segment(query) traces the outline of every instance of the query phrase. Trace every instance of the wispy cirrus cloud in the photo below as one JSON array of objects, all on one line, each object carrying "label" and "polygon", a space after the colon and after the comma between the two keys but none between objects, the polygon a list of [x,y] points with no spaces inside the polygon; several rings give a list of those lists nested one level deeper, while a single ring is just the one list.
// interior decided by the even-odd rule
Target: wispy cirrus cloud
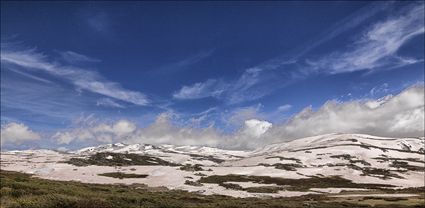
[{"label": "wispy cirrus cloud", "polygon": [[88,8],[86,8],[77,13],[77,16],[82,23],[86,25],[89,29],[99,34],[103,35],[107,35],[111,33],[112,33],[111,21],[111,17],[105,11]]},{"label": "wispy cirrus cloud", "polygon": [[213,55],[215,51],[215,49],[212,49],[208,50],[204,50],[177,61],[170,63],[150,71],[150,74],[154,76],[161,75],[173,75],[178,72],[184,71],[188,69],[190,69],[190,67],[199,63]]},{"label": "wispy cirrus cloud", "polygon": [[33,75],[29,73],[13,68],[9,67],[6,69],[9,70],[15,73],[19,74],[23,76],[31,79],[34,80],[45,83],[49,84],[53,83],[51,81],[38,76]]},{"label": "wispy cirrus cloud", "polygon": [[84,97],[76,95],[75,90],[65,88],[53,82],[48,82],[32,81],[34,78],[24,79],[16,78],[2,69],[7,67],[2,66],[1,87],[1,110],[2,108],[1,118],[3,121],[4,116],[11,116],[20,118],[20,120],[25,119],[35,120],[38,123],[57,123],[74,116],[76,112],[81,112],[90,104],[86,98]]},{"label": "wispy cirrus cloud", "polygon": [[340,21],[313,40],[288,54],[285,54],[244,70],[239,76],[233,79],[217,78],[182,86],[178,91],[173,94],[173,98],[184,99],[196,99],[208,97],[212,97],[222,100],[229,105],[258,99],[267,95],[278,89],[318,73],[333,74],[386,67],[391,68],[396,68],[422,61],[414,58],[400,56],[395,53],[410,39],[424,33],[423,12],[423,4],[419,3],[406,4],[398,13],[390,15],[388,19],[376,23],[362,34],[354,34],[357,40],[344,51],[336,51],[317,59],[304,59],[312,50],[342,34],[347,31],[365,24],[367,20],[381,12],[392,10],[388,8],[395,7],[393,2],[375,2],[363,8]]},{"label": "wispy cirrus cloud", "polygon": [[353,43],[345,51],[336,51],[319,59],[307,62],[313,67],[331,74],[350,72],[361,70],[372,70],[384,67],[394,68],[419,62],[424,60],[399,56],[396,52],[408,41],[415,37],[424,33],[424,4],[414,4],[403,9],[398,15],[394,15],[387,19],[374,24],[368,29]]},{"label": "wispy cirrus cloud", "polygon": [[109,98],[101,98],[103,99],[98,99],[96,103],[97,106],[109,107],[116,108],[125,108],[125,106]]},{"label": "wispy cirrus cloud", "polygon": [[225,89],[224,83],[222,83],[218,80],[214,79],[209,79],[208,81],[196,83],[190,86],[184,86],[178,91],[173,93],[173,97],[177,99],[198,99],[208,97],[218,97],[222,94]]},{"label": "wispy cirrus cloud", "polygon": [[270,92],[270,85],[277,84],[281,85],[290,83],[289,81],[285,83],[279,83],[283,77],[292,76],[288,73],[285,75],[276,76],[273,71],[267,70],[266,71],[262,68],[253,67],[255,68],[250,68],[244,71],[241,76],[234,80],[229,81],[222,79],[209,79],[204,82],[200,82],[190,85],[185,85],[179,90],[173,93],[173,98],[182,100],[197,99],[211,97],[224,100],[225,103],[230,104],[234,104],[246,101],[258,99],[262,97]]},{"label": "wispy cirrus cloud", "polygon": [[65,65],[54,62],[48,61],[48,57],[34,50],[18,50],[10,48],[1,48],[1,64],[10,64],[21,67],[29,71],[36,70],[47,73],[53,76],[66,80],[75,86],[77,89],[84,90],[102,95],[137,105],[144,106],[149,104],[149,100],[146,95],[140,92],[126,89],[119,84],[108,80],[98,73],[94,71],[90,71],[83,68],[70,65]]},{"label": "wispy cirrus cloud", "polygon": [[86,55],[71,51],[65,51],[59,53],[62,59],[67,62],[71,64],[89,62],[100,62],[100,60],[98,59],[87,56]]}]

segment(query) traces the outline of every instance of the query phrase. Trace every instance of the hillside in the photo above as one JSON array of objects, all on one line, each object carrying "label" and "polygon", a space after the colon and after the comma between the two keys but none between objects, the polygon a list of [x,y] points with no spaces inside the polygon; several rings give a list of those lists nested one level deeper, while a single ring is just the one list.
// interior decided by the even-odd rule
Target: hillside
[{"label": "hillside", "polygon": [[79,181],[85,183],[108,184],[144,184],[151,188],[164,187],[168,189],[185,190],[206,195],[218,194],[239,197],[291,197],[312,194],[334,194],[342,198],[346,194],[353,193],[365,196],[376,190],[397,190],[424,186],[424,165],[424,138],[387,138],[356,134],[330,134],[294,140],[290,142],[270,145],[251,151],[232,151],[206,147],[138,144],[129,145],[120,143],[90,147],[71,152],[60,152],[49,150],[34,150],[1,152],[1,170],[28,173],[40,178],[64,181]]}]

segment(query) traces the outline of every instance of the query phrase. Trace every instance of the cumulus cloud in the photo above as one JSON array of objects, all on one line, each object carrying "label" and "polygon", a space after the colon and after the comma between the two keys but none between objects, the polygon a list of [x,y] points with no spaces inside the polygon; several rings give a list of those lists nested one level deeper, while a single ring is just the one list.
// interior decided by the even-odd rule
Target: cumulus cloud
[{"label": "cumulus cloud", "polygon": [[25,125],[20,123],[11,122],[6,124],[1,127],[1,144],[9,143],[20,144],[24,142],[38,140],[41,138],[39,134],[35,132],[30,129]]},{"label": "cumulus cloud", "polygon": [[177,126],[172,123],[170,115],[166,113],[163,113],[158,116],[154,123],[145,128],[140,128],[130,137],[125,139],[126,142],[131,143],[142,143],[163,144],[188,145],[196,145],[219,146],[220,142],[225,142],[226,136],[212,126],[205,128],[196,128],[185,126]]},{"label": "cumulus cloud", "polygon": [[221,134],[214,128],[212,126],[207,128],[179,127],[172,123],[172,115],[168,113],[161,113],[152,124],[144,128],[137,128],[135,123],[125,120],[121,120],[114,123],[98,123],[90,127],[84,127],[76,128],[56,133],[53,137],[59,144],[69,144],[75,141],[106,143],[118,142],[133,143],[167,144],[186,145],[200,145],[217,146],[225,136]]},{"label": "cumulus cloud", "polygon": [[225,112],[222,117],[223,121],[228,125],[239,127],[243,125],[246,120],[253,119],[258,119],[262,117],[260,114],[260,111],[263,105],[259,104],[254,106],[243,107],[237,108],[230,111]]},{"label": "cumulus cloud", "polygon": [[272,123],[265,121],[255,119],[245,120],[245,127],[243,132],[250,136],[258,138],[259,137],[265,133],[272,127]]},{"label": "cumulus cloud", "polygon": [[[268,133],[267,137],[272,142],[289,140],[309,136],[338,132],[345,133],[361,133],[382,136],[397,137],[424,136],[424,86],[415,86],[406,90],[395,96],[386,96],[385,98],[376,100],[359,100],[347,102],[327,101],[321,108],[316,111],[309,107],[297,114],[284,124],[272,129]],[[375,105],[370,105],[372,101]]]},{"label": "cumulus cloud", "polygon": [[52,138],[56,140],[60,144],[69,144],[74,141],[94,141],[100,143],[110,143],[118,139],[122,139],[128,136],[136,130],[136,125],[130,121],[124,120],[120,120],[110,124],[104,123],[98,124],[88,127],[75,128],[71,130],[58,132],[54,134]]}]

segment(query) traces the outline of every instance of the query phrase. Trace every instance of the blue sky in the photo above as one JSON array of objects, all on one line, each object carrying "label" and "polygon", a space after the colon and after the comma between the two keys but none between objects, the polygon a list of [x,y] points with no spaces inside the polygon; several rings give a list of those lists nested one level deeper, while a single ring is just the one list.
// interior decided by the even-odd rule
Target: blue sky
[{"label": "blue sky", "polygon": [[[203,130],[211,128],[222,133],[231,134],[244,128],[248,119],[267,121],[275,125],[283,125],[311,106],[313,111],[321,109],[329,101],[344,103],[379,99],[390,94],[395,95],[424,82],[424,2],[287,2],[1,2],[1,116],[2,128],[7,128],[12,123],[21,125],[26,130],[38,135],[34,141],[21,140],[2,145],[8,148],[15,148],[62,146],[81,146],[98,143],[99,139],[84,139],[57,144],[54,135],[61,132],[107,124],[125,120],[140,128],[148,128],[156,124],[165,114],[172,127],[179,128]],[[111,138],[102,142],[117,141]]]}]

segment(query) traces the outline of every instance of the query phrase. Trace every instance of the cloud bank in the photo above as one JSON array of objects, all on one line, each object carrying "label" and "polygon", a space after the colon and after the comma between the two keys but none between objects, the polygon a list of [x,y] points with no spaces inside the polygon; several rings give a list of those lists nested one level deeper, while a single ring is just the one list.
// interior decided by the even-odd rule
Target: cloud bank
[{"label": "cloud bank", "polygon": [[[121,120],[110,123],[91,123],[90,125],[58,132],[51,137],[59,144],[70,144],[74,142],[109,143],[115,142],[186,145],[201,145],[233,149],[252,149],[276,142],[283,142],[309,136],[339,132],[344,133],[359,133],[392,137],[413,137],[424,136],[424,85],[417,85],[409,88],[394,96],[388,95],[379,99],[357,100],[341,102],[332,99],[316,110],[311,107],[307,107],[282,124],[273,124],[265,120],[252,118],[256,114],[250,114],[249,119],[243,121],[239,119],[242,124],[239,130],[232,133],[225,133],[213,125],[204,128],[187,125],[182,126],[174,124],[170,113],[161,113],[153,123],[146,127],[140,128],[133,122],[126,120]],[[38,138],[34,135],[26,138]]]},{"label": "cloud bank", "polygon": [[112,124],[108,124],[104,123],[98,124],[83,128],[78,128],[70,130],[58,132],[51,137],[56,140],[60,144],[69,144],[74,141],[78,141],[82,142],[91,140],[100,143],[110,143],[115,141],[124,139],[136,130],[136,125],[133,123],[126,120],[120,120]]},{"label": "cloud bank", "polygon": [[297,114],[284,124],[272,129],[267,134],[268,139],[273,142],[303,137],[337,132],[346,133],[361,133],[381,136],[396,137],[411,137],[424,136],[424,86],[416,86],[408,89],[395,96],[387,96],[383,99],[373,100],[359,100],[347,102],[329,101],[316,111],[309,107]]}]

